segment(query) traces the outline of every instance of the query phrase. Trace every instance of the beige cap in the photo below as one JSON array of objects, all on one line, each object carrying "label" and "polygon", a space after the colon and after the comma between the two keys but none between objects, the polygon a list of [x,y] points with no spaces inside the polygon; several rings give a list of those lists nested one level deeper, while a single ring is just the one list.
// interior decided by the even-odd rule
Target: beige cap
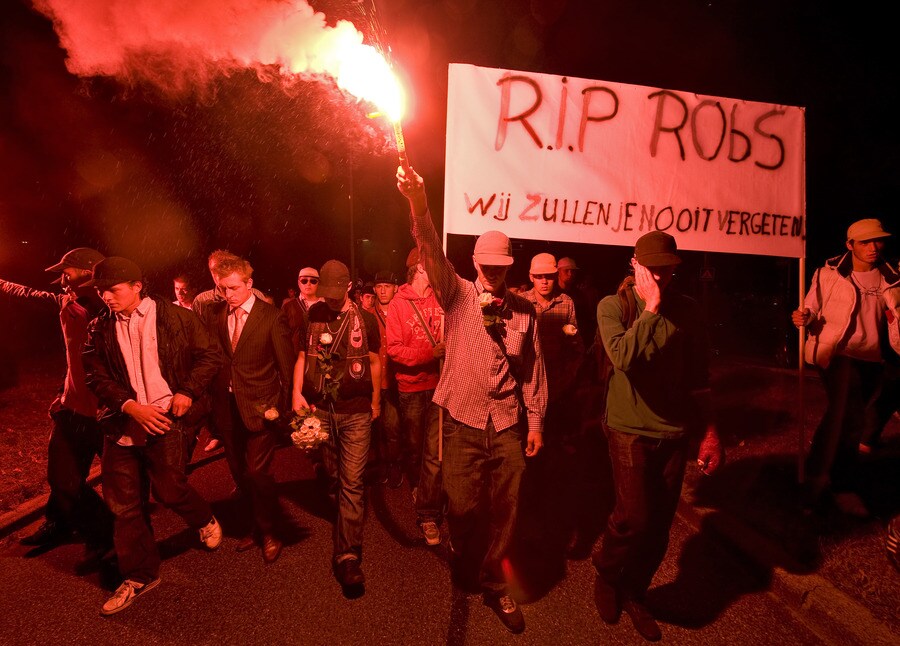
[{"label": "beige cap", "polygon": [[499,231],[493,230],[484,233],[477,239],[474,250],[474,259],[479,265],[496,266],[508,266],[513,264],[514,260],[512,255],[511,242],[507,235]]},{"label": "beige cap", "polygon": [[893,234],[884,231],[880,220],[876,219],[862,219],[851,224],[847,231],[847,241],[863,241],[889,237]]},{"label": "beige cap", "polygon": [[539,253],[532,258],[529,273],[532,275],[557,274],[557,263],[555,258],[552,254],[546,253]]}]

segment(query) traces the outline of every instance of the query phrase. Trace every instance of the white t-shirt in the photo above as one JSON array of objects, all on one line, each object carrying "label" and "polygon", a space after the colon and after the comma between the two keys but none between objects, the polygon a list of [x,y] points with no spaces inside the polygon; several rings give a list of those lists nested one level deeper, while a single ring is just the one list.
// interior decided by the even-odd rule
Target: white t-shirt
[{"label": "white t-shirt", "polygon": [[866,272],[852,272],[851,279],[857,290],[859,297],[859,305],[856,316],[851,322],[849,333],[845,344],[840,354],[861,360],[876,362],[880,362],[882,358],[879,333],[882,328],[886,305],[884,299],[881,272],[876,268]]}]

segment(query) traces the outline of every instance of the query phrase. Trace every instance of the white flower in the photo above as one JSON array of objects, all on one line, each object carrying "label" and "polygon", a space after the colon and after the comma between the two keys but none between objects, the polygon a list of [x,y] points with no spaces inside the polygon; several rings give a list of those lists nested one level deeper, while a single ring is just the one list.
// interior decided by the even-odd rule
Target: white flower
[{"label": "white flower", "polygon": [[479,296],[479,304],[482,309],[487,307],[492,304],[494,299],[493,295],[487,292],[482,292]]},{"label": "white flower", "polygon": [[277,420],[279,417],[279,411],[273,407],[268,409],[264,413],[264,417],[266,420],[273,421]]},{"label": "white flower", "polygon": [[324,332],[319,336],[319,341],[322,345],[327,346],[333,343],[333,336],[328,332]]},{"label": "white flower", "polygon": [[302,429],[308,431],[317,431],[321,426],[321,420],[314,416],[310,416],[303,420]]},{"label": "white flower", "polygon": [[293,422],[292,426],[297,429],[291,433],[291,438],[293,443],[297,448],[305,450],[314,449],[329,439],[329,434],[322,429],[322,421],[312,414],[308,414],[300,420]]},{"label": "white flower", "polygon": [[575,325],[569,324],[565,324],[562,328],[563,333],[567,336],[572,336],[576,335],[578,331]]}]

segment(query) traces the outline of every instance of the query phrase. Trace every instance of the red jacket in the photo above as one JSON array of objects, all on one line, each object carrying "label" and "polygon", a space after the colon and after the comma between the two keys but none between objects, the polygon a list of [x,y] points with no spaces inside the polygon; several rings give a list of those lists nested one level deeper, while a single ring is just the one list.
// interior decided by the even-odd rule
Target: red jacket
[{"label": "red jacket", "polygon": [[392,369],[388,366],[387,353],[386,330],[386,315],[382,307],[377,301],[372,308],[360,308],[368,312],[377,320],[380,337],[379,357],[381,361],[381,390],[388,390],[393,384],[393,378]]},{"label": "red jacket", "polygon": [[433,338],[437,342],[443,341],[441,326],[444,313],[431,289],[425,297],[420,297],[409,284],[403,284],[389,306],[386,329],[387,353],[392,365],[399,392],[418,392],[433,389],[437,386],[440,375],[440,364],[433,354],[433,345],[414,310],[412,303],[415,303]]}]

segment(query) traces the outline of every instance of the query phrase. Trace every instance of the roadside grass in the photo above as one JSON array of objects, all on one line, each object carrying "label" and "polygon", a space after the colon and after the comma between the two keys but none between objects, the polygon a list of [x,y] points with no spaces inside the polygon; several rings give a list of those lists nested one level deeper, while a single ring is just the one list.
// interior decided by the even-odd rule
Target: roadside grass
[{"label": "roadside grass", "polygon": [[13,509],[24,502],[49,491],[46,480],[47,458],[47,444],[51,427],[48,410],[65,375],[65,357],[56,355],[48,357],[38,357],[20,366],[18,385],[0,391],[0,513]]}]

